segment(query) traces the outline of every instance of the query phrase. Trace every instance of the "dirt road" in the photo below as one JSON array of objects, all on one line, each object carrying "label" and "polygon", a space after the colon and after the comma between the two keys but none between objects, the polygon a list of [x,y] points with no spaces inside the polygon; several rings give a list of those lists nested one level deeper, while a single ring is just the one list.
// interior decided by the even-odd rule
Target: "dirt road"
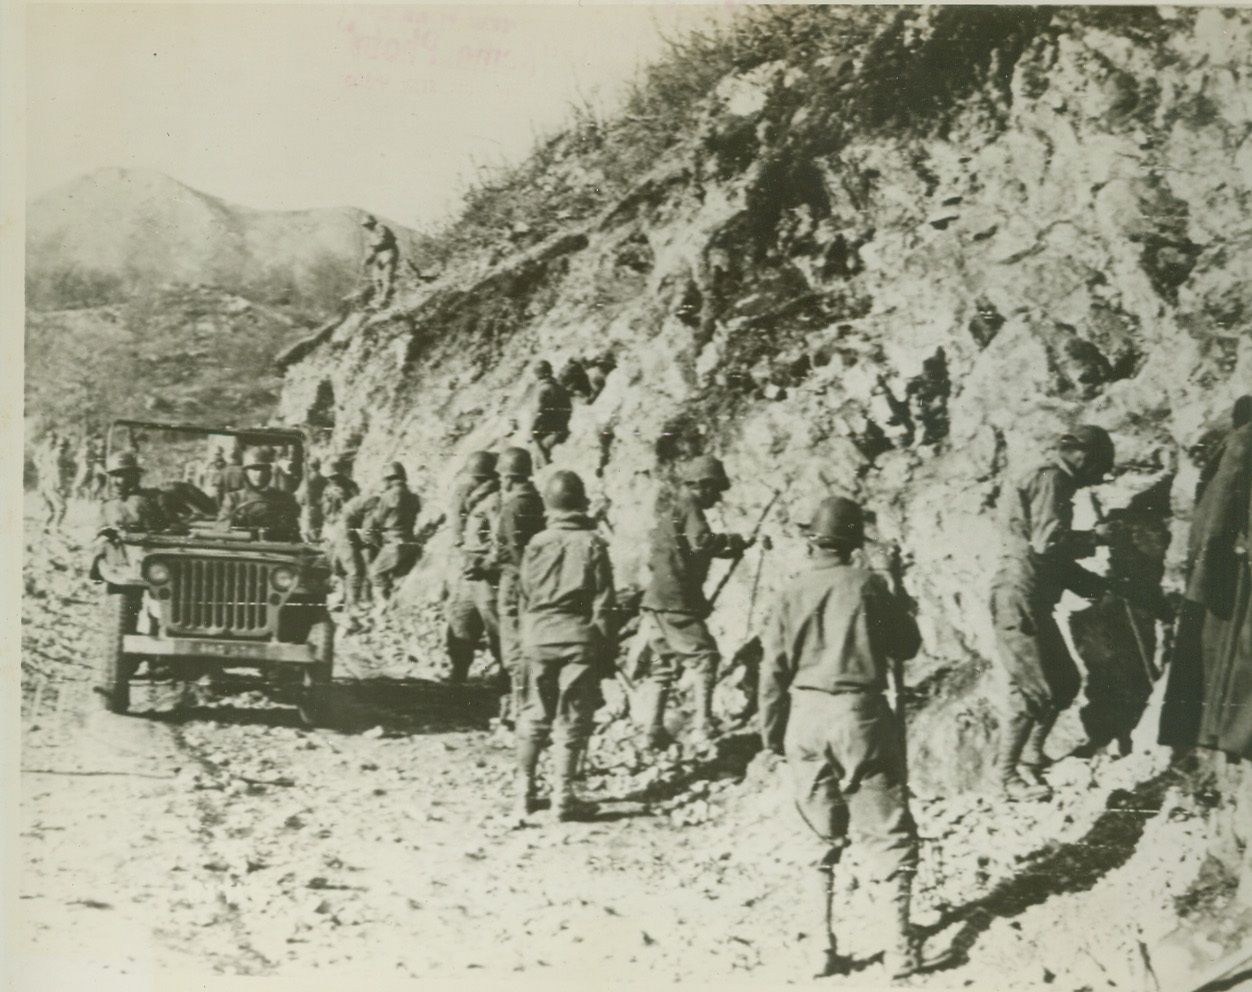
[{"label": "dirt road", "polygon": [[[471,981],[543,976],[600,981],[808,981],[813,956],[798,892],[814,848],[794,816],[783,775],[756,758],[752,734],[731,735],[715,752],[650,761],[623,719],[601,727],[589,762],[588,791],[605,802],[596,822],[557,824],[542,812],[522,827],[509,818],[510,744],[488,728],[496,697],[485,681],[454,690],[428,678],[436,662],[412,659],[380,668],[382,634],[343,638],[334,730],[302,730],[293,709],[250,689],[216,691],[162,687],[135,695],[133,716],[100,713],[88,686],[96,589],[82,578],[82,546],[30,533],[25,570],[19,989],[76,988],[94,974],[136,980],[165,969],[208,975],[374,975]],[[1176,901],[1200,875],[1204,808],[1174,785],[1159,754],[1148,749],[1123,759],[1065,760],[1053,770],[1056,802],[1004,808],[984,796],[918,797],[915,810],[924,840],[916,912],[938,969],[911,982],[923,988],[1149,988],[1183,966],[1152,954],[1178,922]],[[840,872],[846,950],[859,959],[855,974],[821,983],[839,989],[883,986],[865,887],[854,855]],[[357,680],[351,674],[381,670],[404,678]]]}]

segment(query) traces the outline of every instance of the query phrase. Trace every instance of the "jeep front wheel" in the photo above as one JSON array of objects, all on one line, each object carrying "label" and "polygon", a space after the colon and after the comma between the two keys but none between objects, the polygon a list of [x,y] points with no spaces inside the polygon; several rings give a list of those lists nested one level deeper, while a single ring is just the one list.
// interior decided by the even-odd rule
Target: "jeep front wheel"
[{"label": "jeep front wheel", "polygon": [[105,709],[120,714],[128,712],[130,701],[130,678],[136,667],[136,658],[123,652],[124,636],[135,631],[140,607],[140,592],[128,589],[110,589],[105,596],[101,619],[102,644],[98,661],[96,690]]}]

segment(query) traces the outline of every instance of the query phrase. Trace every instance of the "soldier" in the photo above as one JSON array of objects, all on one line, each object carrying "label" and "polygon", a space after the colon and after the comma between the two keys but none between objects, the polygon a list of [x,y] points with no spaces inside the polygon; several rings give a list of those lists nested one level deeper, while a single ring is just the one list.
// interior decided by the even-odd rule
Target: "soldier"
[{"label": "soldier", "polygon": [[[1047,800],[1052,793],[1041,777],[1049,761],[1042,746],[1060,712],[1074,701],[1082,680],[1052,613],[1065,589],[1096,600],[1108,589],[1108,581],[1078,565],[1076,559],[1092,555],[1098,543],[1108,543],[1104,524],[1089,532],[1072,530],[1073,498],[1077,489],[1099,483],[1114,464],[1114,446],[1106,430],[1085,424],[1059,438],[1054,456],[1023,475],[1003,500],[1006,511],[1002,522],[1003,542],[998,568],[992,581],[991,610],[1001,662],[1007,672],[1008,692],[996,765],[1000,788],[1009,800]],[[1018,773],[1019,763],[1029,771],[1031,782]]]},{"label": "soldier", "polygon": [[490,651],[497,664],[501,664],[496,588],[486,569],[499,513],[499,480],[496,474],[496,454],[483,451],[470,455],[448,516],[452,526],[453,547],[446,613],[446,643],[451,670],[449,680],[456,683],[464,680],[472,663],[479,638],[486,632]]},{"label": "soldier", "polygon": [[653,655],[651,677],[656,689],[648,719],[648,744],[656,750],[669,743],[664,724],[665,705],[672,687],[688,665],[698,674],[695,733],[698,739],[706,739],[713,734],[712,700],[720,657],[716,643],[705,622],[711,608],[702,590],[713,557],[736,558],[755,542],[736,534],[720,534],[712,532],[703,512],[717,504],[730,484],[721,461],[711,455],[692,459],[683,472],[683,487],[670,511],[663,514],[653,534],[650,561],[652,576],[641,606],[653,632],[648,642]]},{"label": "soldier", "polygon": [[360,493],[360,488],[350,476],[352,461],[348,455],[340,455],[331,462],[331,475],[327,477],[322,488],[320,507],[320,527],[328,532],[332,530],[348,501]]},{"label": "soldier", "polygon": [[535,415],[532,422],[531,432],[540,456],[540,467],[550,464],[552,449],[568,437],[568,426],[572,411],[570,394],[554,377],[551,364],[546,360],[541,360],[534,365],[534,373],[540,384]]},{"label": "soldier", "polygon": [[246,486],[246,477],[243,466],[244,448],[241,442],[236,438],[230,452],[228,464],[222,469],[219,481],[220,490],[219,501],[219,506],[224,502],[226,494],[239,491]]},{"label": "soldier", "polygon": [[297,495],[303,505],[303,518],[302,525],[307,540],[316,542],[320,539],[323,525],[322,508],[322,496],[328,479],[320,472],[321,462],[320,458],[314,457],[309,460],[309,467]]},{"label": "soldier", "polygon": [[112,538],[121,532],[149,532],[162,530],[169,524],[161,508],[159,491],[141,488],[139,484],[142,473],[136,454],[132,451],[119,451],[110,456],[107,469],[108,495],[101,507],[100,537]]},{"label": "soldier", "polygon": [[358,493],[344,505],[333,526],[327,527],[328,553],[333,573],[344,581],[344,603],[350,611],[366,604],[372,596],[368,577],[372,553],[365,532],[366,523],[381,497],[379,493]]},{"label": "soldier", "polygon": [[219,510],[228,490],[226,475],[229,467],[222,449],[217,448],[206,472],[205,489],[214,500]]},{"label": "soldier", "polygon": [[834,870],[845,848],[850,820],[876,864],[880,882],[892,886],[886,966],[891,977],[904,977],[918,969],[917,951],[908,926],[912,883],[917,863],[917,832],[908,808],[899,696],[895,715],[884,698],[889,661],[901,662],[915,656],[920,644],[918,630],[904,603],[892,595],[882,577],[850,563],[851,554],[863,544],[863,512],[855,502],[834,497],[821,503],[809,528],[811,566],[784,587],[764,627],[760,694],[761,735],[764,747],[787,758],[799,811],[810,828],[828,845],[815,877],[820,895],[817,915],[822,941],[819,977],[839,972],[832,909]]},{"label": "soldier", "polygon": [[219,513],[219,519],[233,527],[253,528],[265,531],[267,538],[278,541],[299,541],[299,506],[292,495],[272,487],[273,469],[273,452],[269,448],[253,446],[243,459],[245,481],[244,488],[225,494]]},{"label": "soldier", "polygon": [[512,691],[501,711],[503,720],[516,720],[519,712],[524,681],[524,658],[520,642],[518,604],[518,581],[523,552],[533,536],[543,530],[545,525],[544,505],[532,481],[532,460],[529,452],[521,448],[508,448],[499,457],[497,469],[502,484],[500,514],[495,536],[493,562],[498,579],[498,613],[502,659],[511,679]]},{"label": "soldier", "polygon": [[408,574],[416,560],[417,546],[414,528],[421,509],[421,499],[408,488],[406,470],[400,462],[392,462],[383,478],[385,488],[365,522],[366,540],[369,545],[379,549],[370,566],[370,580],[382,603],[391,598],[394,581]]},{"label": "soldier", "polygon": [[37,466],[40,494],[46,509],[45,529],[60,528],[67,512],[68,500],[76,473],[69,438],[52,434]]},{"label": "soldier", "polygon": [[399,258],[398,246],[393,232],[386,225],[380,224],[373,215],[367,214],[361,224],[370,232],[367,244],[367,252],[363,266],[372,287],[372,306],[383,307],[390,301],[394,286],[394,280]]},{"label": "soldier", "polygon": [[548,528],[532,538],[523,554],[519,580],[519,602],[522,646],[525,653],[524,701],[519,720],[517,751],[519,774],[517,812],[522,818],[536,809],[535,771],[540,753],[550,737],[554,748],[553,808],[558,821],[581,819],[594,812],[594,806],[576,797],[574,783],[580,758],[593,730],[594,714],[602,699],[599,686],[614,639],[610,620],[616,605],[612,573],[607,549],[587,514],[587,497],[581,480],[574,472],[556,471],[545,490],[544,500],[548,513]]}]

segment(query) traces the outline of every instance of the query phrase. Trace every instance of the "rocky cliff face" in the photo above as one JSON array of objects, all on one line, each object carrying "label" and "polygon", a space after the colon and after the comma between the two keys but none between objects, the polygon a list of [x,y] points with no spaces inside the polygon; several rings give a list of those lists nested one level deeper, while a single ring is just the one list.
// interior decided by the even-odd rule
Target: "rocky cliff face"
[{"label": "rocky cliff face", "polygon": [[[903,547],[903,586],[917,599],[925,646],[909,677],[916,690],[912,767],[920,789],[965,789],[980,781],[994,727],[994,650],[986,601],[997,548],[996,515],[1005,485],[1066,424],[1091,421],[1111,430],[1119,453],[1115,479],[1096,492],[1103,510],[1126,526],[1103,566],[1149,593],[1178,589],[1178,564],[1204,441],[1252,383],[1250,243],[1252,16],[1216,10],[876,10],[809,9],[753,22],[719,63],[678,52],[667,69],[707,81],[646,166],[623,176],[605,156],[641,119],[582,123],[546,147],[529,167],[532,212],[510,201],[498,236],[473,245],[461,234],[438,282],[401,295],[387,312],[350,316],[327,342],[287,371],[283,416],[329,430],[327,446],[358,450],[358,476],[373,481],[385,460],[405,460],[426,498],[427,552],[403,593],[428,618],[439,590],[444,531],[436,526],[452,476],[471,450],[523,442],[533,402],[529,364],[612,354],[617,365],[594,403],[579,403],[555,464],[588,478],[603,507],[619,585],[640,583],[651,508],[680,457],[703,450],[723,456],[734,480],[721,519],[726,528],[747,530],[777,488],[783,493],[764,526],[778,545],[759,567],[754,551],[729,584],[712,622],[728,656],[751,632],[764,604],[804,554],[796,526],[826,494],[849,494],[877,510],[880,564],[891,541]],[[1070,633],[1089,673],[1087,697],[1058,727],[1057,744],[1155,736],[1143,656],[1161,661],[1166,649],[1149,613],[1067,600]],[[1080,521],[1095,514],[1080,495]]]}]

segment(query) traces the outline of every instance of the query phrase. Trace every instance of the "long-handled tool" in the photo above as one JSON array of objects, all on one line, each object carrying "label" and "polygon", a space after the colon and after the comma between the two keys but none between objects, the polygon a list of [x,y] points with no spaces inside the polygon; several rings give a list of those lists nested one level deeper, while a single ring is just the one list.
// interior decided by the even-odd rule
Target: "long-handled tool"
[{"label": "long-handled tool", "polygon": [[[781,490],[772,490],[773,495],[762,511],[749,537],[749,544],[757,539],[764,522],[770,511],[781,495]],[[739,556],[733,560],[709,599],[708,604],[711,609],[733,574],[743,557]]]},{"label": "long-handled tool", "polygon": [[[1124,610],[1135,641],[1139,658],[1150,685],[1155,683],[1159,678],[1161,674],[1150,657],[1148,652],[1132,606],[1125,596],[1110,588],[1110,594],[1120,601]],[[1107,519],[1099,498],[1093,493],[1090,497],[1092,506],[1098,523],[1105,523]]]}]

